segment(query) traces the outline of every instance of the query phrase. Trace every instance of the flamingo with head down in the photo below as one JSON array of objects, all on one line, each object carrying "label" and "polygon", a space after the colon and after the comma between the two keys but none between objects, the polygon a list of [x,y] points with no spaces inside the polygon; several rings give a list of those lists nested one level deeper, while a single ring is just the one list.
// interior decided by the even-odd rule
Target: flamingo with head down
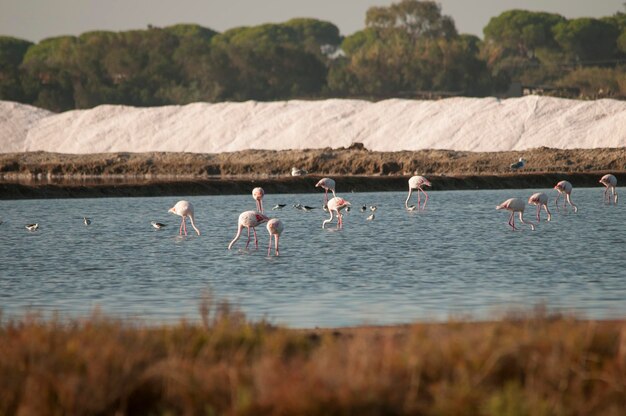
[{"label": "flamingo with head down", "polygon": [[199,229],[195,226],[194,217],[194,209],[193,205],[189,201],[182,200],[177,202],[175,206],[169,209],[168,212],[178,215],[182,217],[182,221],[179,230],[179,235],[182,235],[184,229],[184,234],[187,235],[186,222],[186,218],[189,218],[192,226],[198,235],[200,235]]},{"label": "flamingo with head down", "polygon": [[562,193],[565,195],[565,199],[563,203],[563,208],[566,208],[566,202],[570,204],[575,212],[577,212],[578,208],[571,200],[571,193],[573,188],[570,182],[566,181],[567,180],[562,180],[555,185],[553,189],[557,190],[558,194],[555,200],[555,204],[558,211],[558,201]]},{"label": "flamingo with head down", "polygon": [[604,198],[605,202],[611,203],[611,195],[608,193],[611,192],[615,205],[617,205],[618,201],[618,195],[616,189],[617,179],[614,175],[610,174],[605,174],[598,182],[605,186]]},{"label": "flamingo with head down", "polygon": [[409,192],[407,198],[405,202],[405,207],[408,211],[409,209],[408,203],[412,194],[413,190],[416,189],[417,191],[417,197],[418,201],[417,208],[419,211],[420,207],[420,191],[424,194],[425,198],[423,206],[421,209],[425,209],[428,198],[428,194],[423,190],[422,186],[431,186],[431,183],[423,176],[418,175],[410,178],[408,182],[409,186]]},{"label": "flamingo with head down", "polygon": [[258,241],[256,232],[255,227],[265,222],[270,221],[268,217],[260,213],[253,211],[246,211],[241,213],[238,220],[238,230],[236,235],[227,248],[230,250],[234,244],[240,237],[242,231],[244,227],[248,229],[248,239],[246,244],[246,248],[248,248],[250,241],[250,229],[252,229],[254,234],[255,246],[258,250]]},{"label": "flamingo with head down", "polygon": [[266,225],[269,235],[268,256],[270,256],[272,243],[272,236],[274,237],[275,245],[275,255],[279,257],[279,240],[282,233],[284,229],[284,225],[279,219],[273,218],[268,221]]},{"label": "flamingo with head down", "polygon": [[325,190],[324,205],[328,205],[328,193],[329,189],[332,193],[334,198],[335,196],[336,198],[335,189],[335,182],[333,179],[329,178],[322,178],[322,179],[318,181],[315,187],[320,187]]},{"label": "flamingo with head down", "polygon": [[334,197],[328,201],[328,210],[330,213],[330,218],[324,221],[323,220],[322,228],[325,228],[325,225],[333,220],[335,214],[338,220],[337,225],[338,229],[343,227],[342,216],[344,215],[340,212],[351,205],[348,201],[342,198],[338,197]]},{"label": "flamingo with head down", "polygon": [[512,227],[513,231],[518,229],[515,227],[514,218],[515,213],[518,212],[519,216],[521,222],[530,226],[533,231],[535,230],[535,225],[531,222],[526,222],[523,217],[524,212],[526,204],[522,199],[516,198],[511,198],[500,204],[501,205],[496,206],[496,210],[506,210],[511,211],[508,224]]},{"label": "flamingo with head down", "polygon": [[551,214],[548,207],[548,197],[545,193],[541,192],[533,194],[529,199],[528,203],[536,206],[536,217],[538,222],[540,222],[540,212],[542,206],[547,214],[547,221],[551,221]]}]

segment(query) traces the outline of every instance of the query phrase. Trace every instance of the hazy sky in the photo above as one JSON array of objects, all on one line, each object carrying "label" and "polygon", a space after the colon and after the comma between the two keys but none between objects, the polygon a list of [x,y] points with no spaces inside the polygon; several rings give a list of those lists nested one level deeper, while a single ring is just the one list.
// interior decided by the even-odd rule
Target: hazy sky
[{"label": "hazy sky", "polygon": [[[150,0],[0,0],[0,34],[35,41],[48,37],[63,35],[75,35],[94,30],[114,30],[143,29],[148,25],[165,26],[177,23],[196,23],[220,32],[234,27],[272,22],[282,22],[295,17],[311,17],[330,21],[338,26],[342,35],[348,35],[363,28],[366,10],[371,6],[390,5],[395,1],[373,0],[172,0],[168,1]],[[558,13],[568,18],[609,16],[618,11],[626,11],[623,0],[439,0],[444,14],[452,16],[459,32],[475,34],[482,38],[482,30],[491,18],[506,10],[520,9]]]}]

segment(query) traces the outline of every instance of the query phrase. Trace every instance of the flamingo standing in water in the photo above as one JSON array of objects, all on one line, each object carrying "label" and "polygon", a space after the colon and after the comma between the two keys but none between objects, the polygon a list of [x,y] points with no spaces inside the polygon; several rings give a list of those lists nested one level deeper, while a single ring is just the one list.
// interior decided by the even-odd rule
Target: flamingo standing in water
[{"label": "flamingo standing in water", "polygon": [[526,204],[522,199],[516,198],[511,198],[500,204],[501,205],[496,206],[496,210],[506,210],[511,211],[508,224],[512,227],[513,231],[518,229],[515,227],[514,218],[515,212],[519,212],[520,221],[524,224],[530,225],[531,230],[535,231],[535,225],[531,222],[527,222],[523,219],[523,215],[525,208]]},{"label": "flamingo standing in water", "polygon": [[565,199],[563,204],[563,208],[567,207],[566,206],[566,202],[570,204],[573,208],[575,213],[579,209],[571,200],[571,193],[573,188],[570,182],[564,180],[557,183],[553,188],[559,192],[555,200],[555,204],[558,211],[558,201],[561,195],[561,194],[565,194]]},{"label": "flamingo standing in water", "polygon": [[325,228],[325,225],[333,220],[335,213],[338,219],[337,228],[342,228],[342,215],[341,210],[345,209],[351,205],[348,201],[342,198],[338,197],[334,197],[329,200],[327,206],[331,216],[328,220],[323,221],[322,228]]},{"label": "flamingo standing in water", "polygon": [[318,181],[315,187],[320,187],[324,189],[325,190],[324,205],[326,206],[328,203],[328,193],[329,189],[332,193],[334,198],[335,196],[336,198],[335,189],[335,182],[333,179],[329,178],[322,178],[322,179]]},{"label": "flamingo standing in water", "polygon": [[272,243],[272,236],[274,236],[275,244],[275,255],[279,257],[279,238],[283,231],[284,227],[283,223],[278,219],[274,218],[269,220],[266,225],[269,235],[268,256],[270,256]]},{"label": "flamingo standing in water", "polygon": [[257,187],[252,190],[252,195],[256,202],[258,212],[262,213],[264,212],[263,207],[262,200],[264,196],[264,192],[263,188],[259,187]]},{"label": "flamingo standing in water", "polygon": [[548,197],[545,193],[541,192],[540,193],[536,193],[531,196],[528,201],[529,204],[536,205],[536,217],[538,222],[540,222],[540,212],[542,205],[547,214],[547,221],[551,221],[551,214],[548,207]]},{"label": "flamingo standing in water", "polygon": [[195,226],[194,217],[194,209],[193,205],[189,201],[181,200],[175,204],[175,206],[169,209],[168,212],[182,217],[181,225],[179,229],[179,235],[182,235],[184,229],[184,234],[187,235],[186,222],[186,218],[189,218],[192,226],[198,235],[200,235],[199,229]]},{"label": "flamingo standing in water", "polygon": [[606,187],[604,194],[604,200],[610,204],[611,202],[611,195],[609,195],[609,191],[611,191],[613,198],[615,204],[617,205],[618,201],[618,195],[616,189],[617,179],[614,175],[610,174],[605,174],[598,182]]},{"label": "flamingo standing in water", "polygon": [[246,248],[248,248],[250,241],[250,229],[252,228],[254,235],[255,242],[255,246],[258,250],[258,241],[256,232],[255,227],[265,222],[270,221],[268,217],[260,213],[253,211],[246,211],[241,213],[238,220],[238,230],[236,235],[227,248],[230,250],[234,244],[240,237],[242,231],[244,227],[248,229],[248,239],[246,244]]},{"label": "flamingo standing in water", "polygon": [[420,208],[420,191],[425,195],[425,200],[422,209],[425,209],[426,204],[428,200],[428,195],[422,188],[422,186],[431,186],[431,184],[425,177],[417,175],[410,178],[408,182],[409,186],[409,192],[405,204],[406,209],[409,210],[408,203],[412,194],[413,190],[416,189],[417,191],[418,204],[417,207],[418,211]]}]

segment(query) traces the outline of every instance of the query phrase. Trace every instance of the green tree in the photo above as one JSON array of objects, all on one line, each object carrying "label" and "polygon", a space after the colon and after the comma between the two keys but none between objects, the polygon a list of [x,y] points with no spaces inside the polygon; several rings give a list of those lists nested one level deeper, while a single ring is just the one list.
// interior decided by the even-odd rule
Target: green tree
[{"label": "green tree", "polygon": [[28,41],[11,37],[0,36],[0,100],[5,100],[22,101],[26,100],[26,95],[22,83],[20,72],[20,66],[28,48],[34,44]]},{"label": "green tree", "polygon": [[617,51],[617,39],[620,34],[618,29],[613,25],[609,23],[598,19],[586,18],[580,18],[569,20],[558,24],[553,28],[555,38],[566,54],[573,60],[577,62],[590,63],[603,63],[605,64],[613,59]]}]

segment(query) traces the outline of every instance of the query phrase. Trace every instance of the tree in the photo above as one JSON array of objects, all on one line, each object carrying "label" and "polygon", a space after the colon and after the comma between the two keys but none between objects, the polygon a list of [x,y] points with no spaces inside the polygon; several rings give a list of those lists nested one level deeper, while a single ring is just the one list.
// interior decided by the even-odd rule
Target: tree
[{"label": "tree", "polygon": [[26,95],[23,88],[19,67],[27,50],[33,43],[28,41],[11,37],[0,36],[0,100],[7,100],[22,101],[26,99]]},{"label": "tree", "polygon": [[579,18],[570,20],[557,24],[553,29],[555,38],[559,44],[570,57],[577,62],[596,63],[607,63],[614,58],[617,51],[617,39],[620,34],[618,29],[614,25],[598,19],[586,18]]}]

